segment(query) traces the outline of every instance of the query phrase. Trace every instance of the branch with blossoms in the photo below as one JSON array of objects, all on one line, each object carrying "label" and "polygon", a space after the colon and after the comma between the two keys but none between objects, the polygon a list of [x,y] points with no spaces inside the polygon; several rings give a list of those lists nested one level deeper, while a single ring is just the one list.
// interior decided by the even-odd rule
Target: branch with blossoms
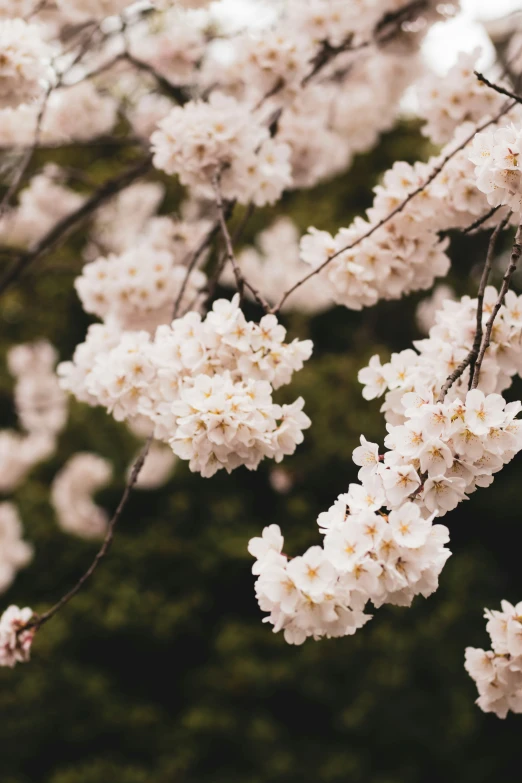
[{"label": "branch with blossoms", "polygon": [[[43,17],[43,5],[22,1],[21,18],[0,17],[0,149],[12,151],[0,219],[0,241],[8,264],[0,279],[0,294],[74,235],[83,263],[73,285],[83,308],[94,319],[70,360],[57,365],[53,348],[45,343],[15,347],[9,355],[19,430],[0,434],[0,488],[8,494],[20,486],[33,466],[49,458],[67,418],[67,392],[87,406],[98,406],[147,444],[129,472],[121,501],[111,519],[94,501],[93,492],[110,481],[110,466],[98,454],[72,454],[54,479],[50,494],[59,525],[70,534],[102,540],[98,554],[80,579],[52,608],[38,616],[30,609],[8,608],[0,620],[0,664],[27,661],[34,634],[75,598],[106,557],[133,486],[157,486],[168,479],[177,458],[202,478],[292,457],[311,424],[302,397],[282,405],[277,394],[312,357],[311,340],[289,339],[281,318],[292,308],[312,316],[337,304],[358,311],[429,288],[449,272],[451,236],[492,230],[477,297],[439,301],[428,337],[382,364],[377,356],[359,374],[366,400],[382,397],[387,433],[383,448],[363,437],[353,454],[359,478],[317,519],[323,543],[293,558],[283,553],[283,534],[274,524],[250,542],[259,606],[289,643],[356,633],[382,604],[410,605],[416,596],[434,593],[449,555],[449,530],[438,521],[474,492],[490,485],[495,474],[522,450],[521,403],[507,403],[502,395],[521,366],[522,301],[509,289],[522,251],[522,111],[515,84],[503,77],[497,85],[476,72],[477,52],[462,55],[445,78],[419,72],[419,51],[426,32],[458,5],[427,0],[336,3],[331,0],[274,2],[273,18],[261,32],[221,30],[205,0],[134,7],[125,0],[57,0]],[[381,178],[369,210],[333,235],[314,226],[304,235],[284,216],[264,228],[253,247],[240,248],[240,238],[255,209],[278,204],[286,193],[315,186],[349,170],[353,156],[370,151],[399,118],[402,94],[415,84],[423,133],[439,151],[427,161],[396,162]],[[518,705],[517,652],[509,647],[488,657],[488,678],[472,666],[487,696],[478,704],[486,710],[492,684],[504,683],[506,692],[496,714]],[[0,504],[10,543],[4,554],[9,580],[32,558],[14,503]],[[103,149],[109,138],[119,172],[96,187],[87,150]],[[489,285],[500,239],[513,226],[519,226],[500,291]],[[62,168],[52,161],[53,151],[66,147],[82,161]],[[242,308],[248,298],[264,312],[260,320],[248,320]],[[167,212],[161,205],[174,179],[177,209]],[[215,298],[218,285],[234,290],[229,298]],[[45,150],[45,166],[34,169]],[[134,148],[147,152],[134,161]]]}]

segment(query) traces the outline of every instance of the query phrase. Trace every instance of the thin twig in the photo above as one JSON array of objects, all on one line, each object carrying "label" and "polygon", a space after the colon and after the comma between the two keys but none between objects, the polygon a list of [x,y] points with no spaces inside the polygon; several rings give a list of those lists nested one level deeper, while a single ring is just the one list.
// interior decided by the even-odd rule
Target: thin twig
[{"label": "thin twig", "polygon": [[423,183],[413,191],[394,209],[386,216],[379,221],[352,243],[341,248],[331,255],[323,262],[286,291],[279,302],[270,312],[277,314],[281,308],[291,294],[310,279],[324,270],[338,256],[352,249],[371,236],[378,230],[403,211],[408,204],[437,178],[447,164],[456,154],[467,146],[474,136],[496,122],[513,108],[516,103],[510,102],[503,107],[495,116],[476,127],[474,131],[470,134],[455,148],[445,156]]},{"label": "thin twig", "polygon": [[117,508],[108,524],[107,530],[102,545],[88,569],[71,589],[55,604],[47,611],[29,622],[19,632],[33,629],[38,630],[53,617],[67,604],[72,600],[94,573],[101,562],[106,556],[113,542],[115,529],[126,506],[133,488],[143,467],[153,439],[151,435],[147,440],[145,446],[133,466],[132,470]]},{"label": "thin twig", "polygon": [[[228,261],[228,255],[226,250],[219,259],[211,279],[208,282],[205,301],[207,305],[210,302],[214,295],[222,273]],[[251,217],[255,210],[255,205],[250,203],[240,223],[234,233],[232,239],[232,245],[235,245],[241,237]]]},{"label": "thin twig", "polygon": [[23,253],[18,257],[0,280],[0,296],[15,279],[33,262],[61,245],[68,235],[74,230],[97,209],[128,186],[137,179],[148,172],[152,164],[151,155],[147,158],[113,178],[107,181],[76,210],[60,220],[28,251]]},{"label": "thin twig", "polygon": [[43,97],[41,105],[37,116],[33,142],[25,151],[23,157],[15,175],[6,192],[0,205],[0,217],[9,207],[11,200],[16,193],[21,182],[33,158],[35,152],[39,145],[42,127],[43,122],[49,99],[54,87],[50,85],[47,89]]},{"label": "thin twig", "polygon": [[475,365],[471,388],[473,389],[477,388],[479,382],[481,369],[485,354],[490,344],[494,323],[499,311],[503,304],[506,295],[509,289],[511,279],[516,269],[522,253],[522,224],[520,224],[517,230],[508,268],[505,273],[499,295],[487,324],[485,332]]},{"label": "thin twig", "polygon": [[220,229],[220,225],[219,220],[216,220],[213,225],[203,238],[198,246],[195,250],[190,258],[182,285],[175,301],[172,318],[175,319],[177,318],[182,299],[188,284],[189,279],[192,272],[196,266],[202,254],[209,246]]},{"label": "thin twig", "polygon": [[498,93],[507,97],[513,100],[518,103],[522,103],[522,96],[521,96],[509,90],[488,80],[484,75],[477,71],[473,71],[481,83],[482,82],[488,87],[492,89]]},{"label": "thin twig", "polygon": [[491,218],[502,207],[499,205],[494,207],[493,207],[486,213],[462,230],[462,234],[466,235],[471,233],[479,228]]},{"label": "thin twig", "polygon": [[219,173],[214,177],[213,182],[216,198],[216,203],[221,231],[225,243],[226,251],[226,260],[232,263],[234,273],[238,292],[241,300],[243,300],[245,287],[249,289],[257,302],[267,313],[270,312],[270,305],[263,297],[259,291],[247,281],[240,269],[239,265],[235,257],[232,240],[228,229],[225,211],[225,205],[222,197]]},{"label": "thin twig", "polygon": [[172,83],[158,72],[148,63],[140,60],[134,56],[127,50],[122,56],[137,69],[149,74],[155,79],[162,92],[172,98],[181,106],[185,105],[190,100],[185,89]]},{"label": "thin twig", "polygon": [[477,299],[476,328],[473,346],[465,358],[458,366],[448,377],[442,388],[437,402],[443,402],[446,395],[453,385],[464,373],[468,366],[470,367],[470,377],[469,386],[471,387],[474,371],[482,340],[483,330],[482,322],[484,295],[491,271],[495,255],[497,241],[500,234],[505,228],[509,221],[511,213],[500,222],[495,229],[490,239],[486,260],[481,278]]}]

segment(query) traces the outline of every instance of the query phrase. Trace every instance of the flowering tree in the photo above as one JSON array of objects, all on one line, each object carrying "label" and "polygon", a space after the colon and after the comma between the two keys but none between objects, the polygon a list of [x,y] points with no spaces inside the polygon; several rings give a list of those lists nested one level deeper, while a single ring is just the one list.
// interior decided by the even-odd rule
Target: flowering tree
[{"label": "flowering tree", "polygon": [[[249,545],[259,607],[289,644],[353,634],[371,619],[370,606],[409,606],[416,595],[431,596],[450,553],[448,528],[438,521],[476,490],[490,486],[496,473],[522,449],[521,403],[502,397],[522,368],[522,300],[509,289],[522,251],[521,98],[517,92],[520,40],[513,36],[506,62],[486,77],[475,70],[479,52],[462,56],[446,78],[427,74],[420,67],[420,46],[430,26],[452,15],[458,4],[420,0],[290,0],[265,3],[266,22],[258,32],[226,26],[218,3],[103,0],[64,2],[0,1],[0,139],[6,158],[0,220],[2,268],[0,295],[73,236],[84,262],[74,284],[84,311],[96,318],[70,358],[61,364],[48,341],[12,346],[8,358],[20,431],[0,432],[0,490],[7,494],[20,486],[33,466],[49,458],[67,421],[68,393],[87,406],[100,407],[144,441],[112,518],[92,500],[94,492],[111,480],[111,466],[95,453],[74,453],[53,480],[50,494],[61,528],[80,537],[103,539],[94,561],[55,605],[41,612],[9,606],[0,619],[0,663],[7,667],[28,660],[33,639],[78,594],[107,555],[121,515],[135,486],[155,488],[168,479],[177,458],[203,479],[291,456],[312,424],[301,397],[285,403],[277,394],[312,357],[311,339],[289,339],[281,321],[290,310],[310,316],[336,305],[357,311],[431,287],[451,269],[449,233],[491,232],[476,298],[453,299],[441,290],[418,314],[430,334],[382,364],[377,355],[358,373],[365,401],[381,398],[387,433],[383,448],[362,436],[352,455],[360,476],[317,520],[324,542],[293,558],[284,553],[280,527],[271,523]],[[237,250],[255,211],[284,201],[286,192],[309,188],[349,169],[355,154],[371,151],[399,118],[403,93],[413,85],[424,133],[439,149],[427,162],[395,162],[375,189],[372,207],[333,236],[318,224],[303,236],[284,214],[261,231],[254,246]],[[467,649],[465,665],[480,687],[479,706],[500,716],[522,711],[522,609],[503,603],[503,613],[488,613],[494,653]],[[31,557],[15,504],[1,503],[0,582],[6,588]],[[111,141],[120,170],[101,183],[95,158],[85,164],[84,150]],[[512,231],[515,237],[499,291],[489,285],[500,235]],[[166,182],[180,188],[177,212],[160,212]],[[63,148],[69,148],[75,165],[63,165]],[[33,171],[40,153],[46,152],[46,164]],[[219,298],[218,287],[232,289],[228,298]]]}]

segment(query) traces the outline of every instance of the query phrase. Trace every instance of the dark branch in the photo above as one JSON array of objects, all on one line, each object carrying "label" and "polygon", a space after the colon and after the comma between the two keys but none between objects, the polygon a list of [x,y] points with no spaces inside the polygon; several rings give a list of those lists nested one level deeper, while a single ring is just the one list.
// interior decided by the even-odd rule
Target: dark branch
[{"label": "dark branch", "polygon": [[512,92],[501,86],[491,82],[484,75],[477,71],[473,71],[481,83],[482,82],[488,87],[492,89],[498,93],[507,97],[517,102],[518,103],[522,103],[522,96]]},{"label": "dark branch", "polygon": [[473,345],[465,358],[449,376],[443,386],[439,395],[438,402],[442,402],[450,389],[453,385],[464,373],[468,366],[470,367],[470,388],[472,382],[474,371],[482,340],[483,328],[482,323],[484,295],[491,271],[494,259],[498,237],[509,221],[511,213],[499,223],[492,234],[489,244],[486,260],[481,278],[477,299],[476,330]]},{"label": "dark branch", "polygon": [[150,435],[143,450],[134,464],[121,499],[115,512],[108,525],[106,534],[101,547],[90,566],[70,591],[65,594],[54,606],[44,613],[36,617],[19,630],[21,632],[31,629],[38,630],[53,617],[67,604],[72,600],[94,573],[101,562],[107,555],[112,543],[116,526],[126,505],[146,459],[152,442],[152,437]]},{"label": "dark branch", "polygon": [[60,246],[70,233],[76,229],[100,207],[140,177],[146,174],[151,166],[152,160],[150,156],[117,176],[108,180],[77,209],[57,222],[30,250],[19,255],[0,281],[0,295],[20,276],[30,264]]},{"label": "dark branch", "polygon": [[494,323],[499,311],[503,304],[506,295],[509,289],[511,279],[516,269],[522,253],[522,224],[518,227],[511,255],[509,265],[505,273],[499,295],[487,324],[485,333],[480,347],[473,374],[471,388],[475,389],[478,385],[480,377],[480,373],[485,354],[490,344]]},{"label": "dark branch", "polygon": [[482,131],[496,122],[513,108],[516,103],[510,102],[503,107],[495,116],[475,128],[460,144],[444,157],[422,184],[413,191],[393,210],[352,243],[340,249],[330,256],[321,264],[305,276],[284,293],[280,301],[270,312],[277,313],[291,294],[310,279],[324,270],[338,256],[352,249],[371,236],[378,230],[403,211],[408,204],[437,178],[447,164],[456,154],[467,146],[477,133]]}]

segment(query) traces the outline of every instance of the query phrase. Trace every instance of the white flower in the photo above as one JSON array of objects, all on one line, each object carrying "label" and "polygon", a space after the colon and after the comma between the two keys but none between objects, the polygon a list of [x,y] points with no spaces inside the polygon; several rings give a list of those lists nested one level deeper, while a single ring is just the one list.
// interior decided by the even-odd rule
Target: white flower
[{"label": "white flower", "polygon": [[11,605],[4,612],[0,618],[0,666],[6,666],[12,668],[19,662],[28,662],[30,655],[30,650],[35,631],[34,629],[22,630],[33,618],[33,611],[29,608],[19,609],[16,605]]},{"label": "white flower", "polygon": [[14,19],[0,19],[0,108],[14,107],[32,100],[43,93],[45,81],[49,76],[50,49],[43,41],[39,28],[35,25],[29,24],[19,17]]},{"label": "white flower", "polygon": [[386,494],[387,499],[392,506],[398,506],[420,486],[421,482],[419,477],[412,465],[404,465],[402,466],[393,466],[381,473],[381,475]]}]

